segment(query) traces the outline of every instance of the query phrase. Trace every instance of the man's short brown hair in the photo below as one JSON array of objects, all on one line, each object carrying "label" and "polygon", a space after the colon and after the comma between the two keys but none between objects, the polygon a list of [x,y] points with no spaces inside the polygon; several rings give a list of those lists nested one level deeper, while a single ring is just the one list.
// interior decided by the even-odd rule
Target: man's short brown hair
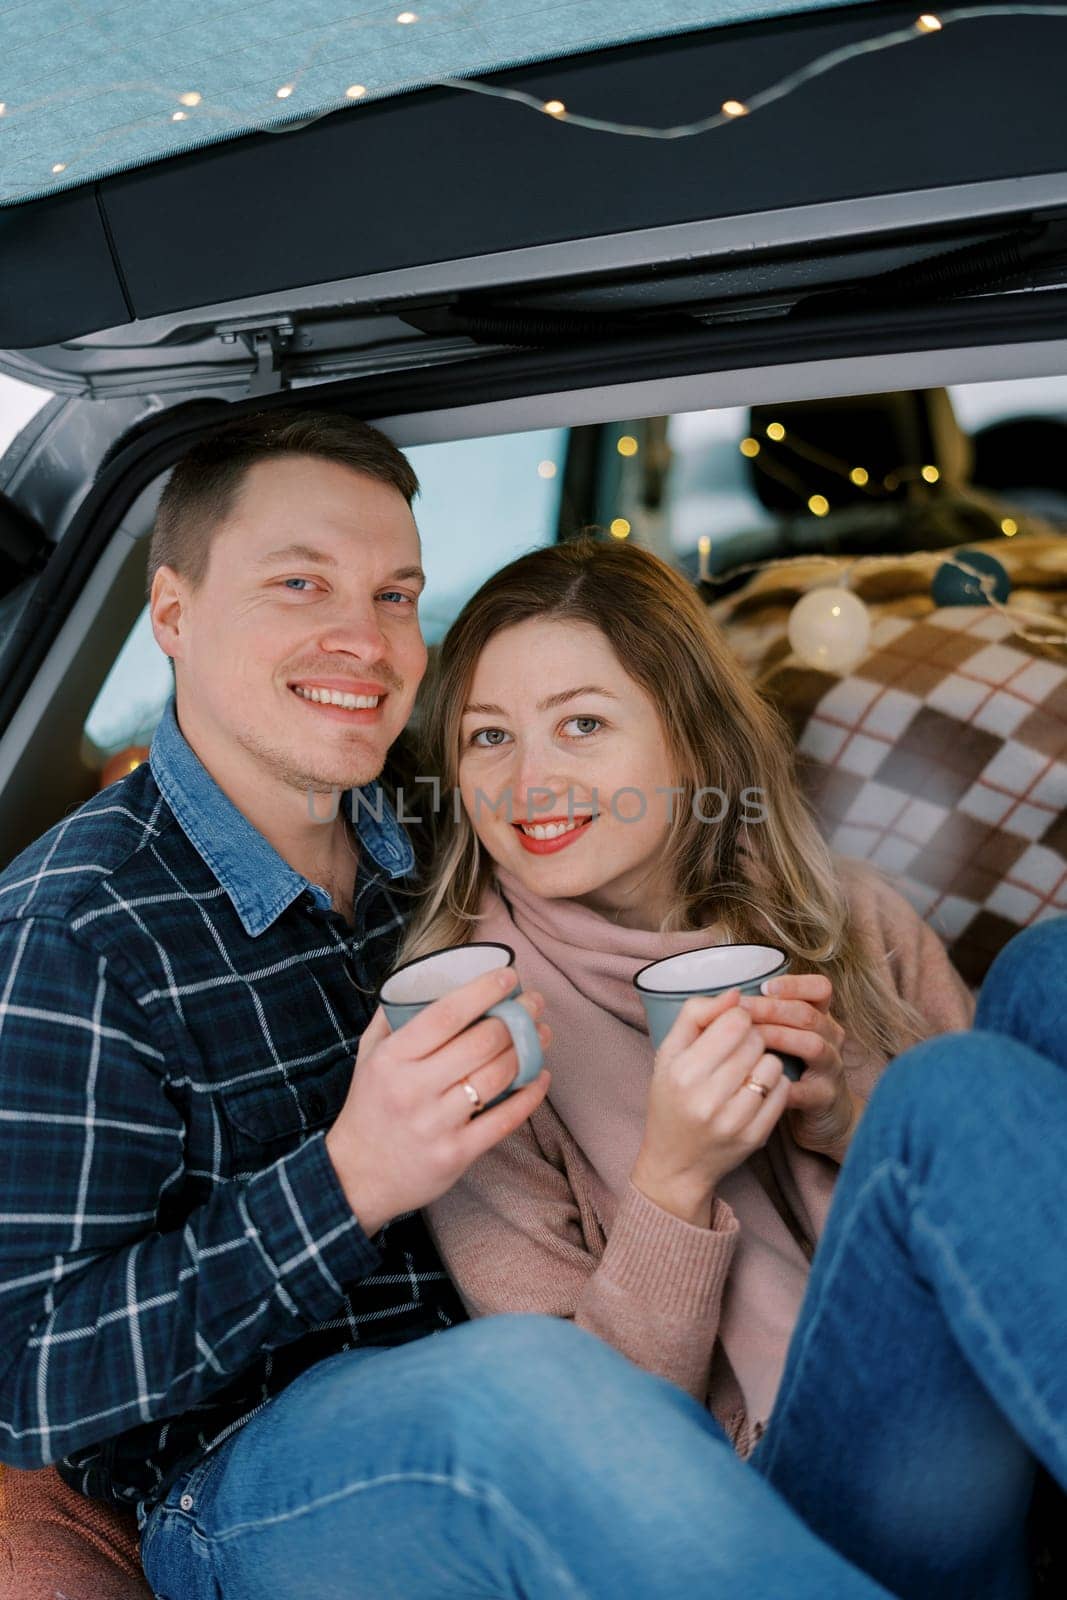
[{"label": "man's short brown hair", "polygon": [[349,467],[397,489],[409,506],[419,490],[418,480],[407,458],[385,434],[367,423],[341,413],[288,410],[255,413],[226,424],[201,441],[176,463],[161,497],[150,542],[145,593],[150,597],[155,572],[168,564],[196,590],[206,575],[213,534],[233,508],[247,472],[259,462],[291,455],[315,457]]}]

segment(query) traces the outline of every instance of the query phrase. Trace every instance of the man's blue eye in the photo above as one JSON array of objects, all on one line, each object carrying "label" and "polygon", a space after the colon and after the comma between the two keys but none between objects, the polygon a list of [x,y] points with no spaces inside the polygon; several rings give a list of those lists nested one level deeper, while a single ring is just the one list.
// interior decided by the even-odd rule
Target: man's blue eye
[{"label": "man's blue eye", "polygon": [[400,591],[384,591],[381,598],[389,598],[414,604],[414,598]]},{"label": "man's blue eye", "polygon": [[312,581],[305,578],[290,578],[283,581],[286,586],[293,584],[298,583],[306,584]]}]

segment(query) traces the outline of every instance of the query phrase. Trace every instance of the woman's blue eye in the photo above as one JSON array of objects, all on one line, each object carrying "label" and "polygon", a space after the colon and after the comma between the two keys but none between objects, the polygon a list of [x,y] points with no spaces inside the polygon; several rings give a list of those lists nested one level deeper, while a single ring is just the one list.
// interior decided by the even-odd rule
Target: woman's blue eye
[{"label": "woman's blue eye", "polygon": [[472,737],[471,743],[483,747],[496,747],[505,740],[508,736],[505,730],[491,728],[477,731]]},{"label": "woman's blue eye", "polygon": [[577,716],[570,719],[564,724],[565,728],[570,722],[580,726],[578,730],[580,736],[586,736],[594,732],[602,726],[601,719],[590,716]]}]

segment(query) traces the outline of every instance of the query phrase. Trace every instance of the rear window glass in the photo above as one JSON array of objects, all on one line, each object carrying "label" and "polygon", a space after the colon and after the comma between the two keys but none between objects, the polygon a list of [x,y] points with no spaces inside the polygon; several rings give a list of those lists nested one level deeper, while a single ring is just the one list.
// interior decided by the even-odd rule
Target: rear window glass
[{"label": "rear window glass", "polygon": [[[1031,525],[1035,531],[1067,532],[1067,378],[1049,378],[750,408],[726,408],[422,445],[407,450],[423,487],[415,507],[429,582],[419,609],[426,640],[437,644],[469,595],[492,573],[522,552],[590,528],[651,548],[695,580],[701,573],[717,579],[749,564],[812,552],[887,553],[1013,535]],[[171,689],[170,667],[153,639],[145,609],[125,641],[85,723],[90,743],[105,752],[148,741]]]}]

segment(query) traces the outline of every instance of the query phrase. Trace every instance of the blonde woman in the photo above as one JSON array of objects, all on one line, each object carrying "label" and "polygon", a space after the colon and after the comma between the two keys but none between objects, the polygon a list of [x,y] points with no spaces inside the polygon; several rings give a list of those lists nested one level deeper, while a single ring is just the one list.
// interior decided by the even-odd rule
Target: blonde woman
[{"label": "blonde woman", "polygon": [[[465,607],[443,644],[429,711],[428,767],[463,803],[443,819],[427,891],[401,958],[480,938],[510,944],[523,985],[545,997],[550,1095],[516,1133],[481,1158],[428,1213],[438,1244],[472,1314],[538,1311],[576,1322],[707,1405],[742,1455],[750,1454],[780,1403],[754,1462],[774,1477],[814,1527],[898,1594],[1014,1595],[1034,1461],[991,1405],[978,1410],[983,1453],[957,1449],[950,1464],[929,1451],[932,1396],[904,1401],[906,1330],[878,1303],[875,1328],[895,1340],[890,1363],[870,1321],[892,1263],[875,1262],[872,1281],[837,1283],[834,1301],[862,1344],[838,1328],[842,1436],[824,1439],[804,1475],[820,1492],[804,1501],[785,1439],[810,1441],[812,1428],[780,1425],[782,1371],[840,1166],[887,1060],[918,1040],[971,1025],[973,1001],[933,933],[875,871],[831,856],[798,793],[784,727],[744,676],[689,584],[656,557],[633,547],[584,540],[527,554],[490,579]],[[794,974],[771,981],[764,996],[689,1000],[654,1060],[632,977],[643,964],[698,944],[769,943],[787,952]],[[899,1537],[913,1503],[907,1491],[879,1533],[869,1526],[872,1444],[890,1407],[903,1411],[908,1448],[893,1458],[890,1485],[924,1485],[928,1463],[981,1476],[982,1513],[971,1541],[954,1528],[951,1581],[921,1537]],[[790,1383],[789,1409],[810,1410],[808,1370]],[[807,1070],[791,1084],[776,1051],[802,1058]],[[922,1326],[907,1295],[890,1302]],[[833,1372],[822,1367],[819,1388],[833,1392]]]}]

